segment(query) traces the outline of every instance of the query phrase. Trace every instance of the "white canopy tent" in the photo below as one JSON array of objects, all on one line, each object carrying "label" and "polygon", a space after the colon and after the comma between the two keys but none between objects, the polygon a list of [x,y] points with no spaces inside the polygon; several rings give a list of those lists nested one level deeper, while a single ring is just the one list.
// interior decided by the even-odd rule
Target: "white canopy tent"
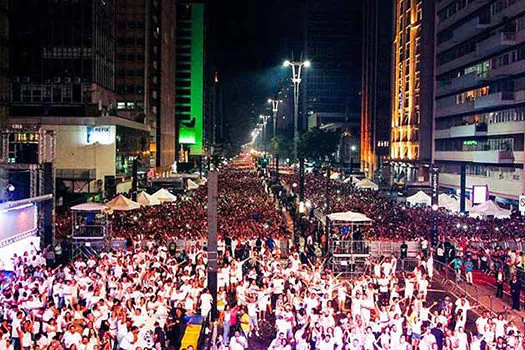
[{"label": "white canopy tent", "polygon": [[379,188],[377,184],[366,178],[362,180],[361,180],[355,184],[356,187],[360,189],[365,189],[378,190]]},{"label": "white canopy tent", "polygon": [[330,179],[333,180],[338,180],[340,177],[340,173],[336,172],[334,172],[330,175]]},{"label": "white canopy tent", "polygon": [[372,220],[365,215],[364,214],[350,211],[346,212],[342,212],[329,214],[328,217],[332,222],[341,222],[358,223],[362,223],[371,222]]},{"label": "white canopy tent", "polygon": [[140,192],[137,196],[137,200],[138,204],[145,206],[153,206],[162,204],[160,200],[145,192]]},{"label": "white canopy tent", "polygon": [[493,201],[488,201],[486,202],[472,207],[470,211],[470,216],[477,217],[493,216],[496,218],[510,218],[511,211],[500,207]]},{"label": "white canopy tent", "polygon": [[356,177],[352,175],[350,177],[346,178],[343,182],[343,183],[347,183],[352,182],[350,183],[355,184],[359,182],[360,180]]},{"label": "white canopy tent", "polygon": [[163,188],[153,194],[152,196],[157,199],[161,202],[173,202],[177,200],[177,197],[169,192],[169,191]]},{"label": "white canopy tent", "polygon": [[110,201],[106,203],[106,207],[107,206],[112,209],[118,211],[126,211],[135,210],[140,208],[140,205],[132,200],[127,198],[121,194],[120,194]]},{"label": "white canopy tent", "polygon": [[89,202],[91,203],[84,203],[71,207],[72,212],[73,211],[86,212],[102,212],[106,210],[107,206],[103,204],[99,203]]},{"label": "white canopy tent", "polygon": [[412,205],[421,205],[421,204],[429,206],[431,205],[431,198],[429,195],[422,191],[418,191],[417,193],[411,196],[406,199],[409,204]]},{"label": "white canopy tent", "polygon": [[190,179],[187,182],[187,186],[188,190],[194,190],[199,188],[199,185]]},{"label": "white canopy tent", "polygon": [[[460,212],[461,207],[460,209],[461,204],[460,203],[460,199],[449,196],[450,199],[448,200],[443,204],[441,202],[439,203],[441,207],[445,207],[444,208],[453,212]],[[472,203],[467,197],[465,200],[465,209],[466,211],[470,211],[472,207]]]}]

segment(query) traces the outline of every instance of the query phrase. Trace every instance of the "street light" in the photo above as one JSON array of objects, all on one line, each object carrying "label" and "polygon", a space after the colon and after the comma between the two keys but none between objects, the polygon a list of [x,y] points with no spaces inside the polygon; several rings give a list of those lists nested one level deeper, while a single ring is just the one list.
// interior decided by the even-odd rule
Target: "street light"
[{"label": "street light", "polygon": [[298,138],[298,114],[299,92],[299,87],[301,80],[301,74],[303,65],[306,69],[311,66],[311,62],[309,60],[303,61],[292,61],[286,60],[283,64],[284,67],[292,66],[292,80],[294,87],[294,153],[293,155],[296,162],[298,158],[297,154]]},{"label": "street light", "polygon": [[267,126],[266,128],[268,117],[269,119],[269,115],[260,115],[259,117],[261,118],[263,122],[262,127],[262,140],[263,152],[265,152],[267,147],[266,148],[267,130]]}]

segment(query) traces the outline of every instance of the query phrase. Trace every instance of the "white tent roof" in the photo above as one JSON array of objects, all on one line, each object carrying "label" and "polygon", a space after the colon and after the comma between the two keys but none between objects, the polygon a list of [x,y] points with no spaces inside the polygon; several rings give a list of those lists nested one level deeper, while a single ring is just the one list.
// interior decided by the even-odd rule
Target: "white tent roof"
[{"label": "white tent roof", "polygon": [[343,182],[343,183],[347,183],[352,182],[352,184],[355,184],[359,182],[360,180],[356,177],[352,175],[350,177],[346,178]]},{"label": "white tent roof", "polygon": [[139,204],[127,198],[121,194],[120,194],[106,204],[108,207],[114,210],[121,211],[126,211],[138,209],[141,208]]},{"label": "white tent roof", "polygon": [[331,174],[330,179],[335,180],[339,179],[340,175],[338,172],[335,172]]},{"label": "white tent roof", "polygon": [[190,190],[198,189],[199,185],[190,179],[188,179],[187,184],[187,188]]},{"label": "white tent roof", "polygon": [[364,189],[369,189],[378,190],[378,185],[366,178],[360,181],[355,184],[357,188]]},{"label": "white tent roof", "polygon": [[169,191],[163,188],[153,194],[152,196],[162,202],[171,202],[176,201],[177,197],[169,192]]},{"label": "white tent roof", "polygon": [[71,210],[75,211],[94,212],[101,212],[107,209],[107,206],[103,204],[99,203],[89,202],[91,203],[85,203],[81,204],[71,207]]},{"label": "white tent roof", "polygon": [[[453,212],[460,212],[460,199],[450,198],[451,200],[444,205],[441,204],[441,201],[439,205],[444,207],[444,208]],[[467,197],[465,200],[465,209],[466,211],[470,211],[472,207],[472,203]]]},{"label": "white tent roof", "polygon": [[411,204],[412,205],[420,204],[424,204],[430,206],[431,202],[431,198],[429,195],[422,191],[418,191],[417,193],[407,198],[407,202]]},{"label": "white tent roof", "polygon": [[349,211],[347,212],[342,212],[329,214],[328,217],[331,221],[354,222],[368,222],[373,221],[365,215],[361,213],[358,213]]},{"label": "white tent roof", "polygon": [[470,211],[470,216],[493,216],[497,218],[506,218],[510,217],[511,211],[500,207],[493,201],[489,201],[472,207]]},{"label": "white tent roof", "polygon": [[140,192],[137,196],[137,200],[138,204],[145,206],[152,206],[161,204],[161,202],[160,200],[145,192]]}]

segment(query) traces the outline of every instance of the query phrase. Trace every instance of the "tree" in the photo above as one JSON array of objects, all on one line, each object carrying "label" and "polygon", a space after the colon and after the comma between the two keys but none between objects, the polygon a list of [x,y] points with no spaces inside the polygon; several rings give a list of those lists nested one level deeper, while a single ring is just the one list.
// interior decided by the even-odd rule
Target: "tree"
[{"label": "tree", "polygon": [[273,150],[275,146],[277,153],[281,159],[290,158],[292,157],[293,143],[291,138],[282,133],[276,135],[276,137],[272,138],[272,148]]},{"label": "tree", "polygon": [[301,134],[298,143],[298,156],[304,158],[316,160],[322,160],[327,156],[331,158],[336,151],[341,137],[336,131],[329,131],[320,129],[316,127]]}]

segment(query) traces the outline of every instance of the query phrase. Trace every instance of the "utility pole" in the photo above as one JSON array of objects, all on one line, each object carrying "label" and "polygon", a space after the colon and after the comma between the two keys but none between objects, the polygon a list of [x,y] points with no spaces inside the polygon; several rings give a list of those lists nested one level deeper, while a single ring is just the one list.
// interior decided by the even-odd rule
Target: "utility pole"
[{"label": "utility pole", "polygon": [[138,184],[138,160],[136,157],[133,161],[132,166],[132,200],[135,201],[137,200]]},{"label": "utility pole", "polygon": [[217,272],[218,268],[217,261],[218,256],[217,249],[217,207],[218,185],[218,173],[212,160],[209,167],[208,176],[208,207],[207,211],[208,235],[207,256],[208,260],[208,272],[207,285],[213,298],[211,313],[211,320],[212,322],[216,321],[218,316],[217,309]]}]

